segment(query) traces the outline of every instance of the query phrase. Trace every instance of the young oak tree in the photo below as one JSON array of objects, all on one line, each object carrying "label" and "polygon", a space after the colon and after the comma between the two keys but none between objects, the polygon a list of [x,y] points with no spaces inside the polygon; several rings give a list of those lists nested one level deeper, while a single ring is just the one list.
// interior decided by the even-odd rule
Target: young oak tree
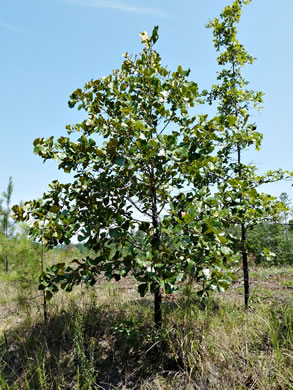
[{"label": "young oak tree", "polygon": [[[54,181],[41,200],[24,203],[22,208],[15,206],[14,212],[19,220],[32,220],[31,235],[38,235],[45,220],[46,227],[43,238],[47,247],[63,243],[68,244],[73,236],[77,235],[78,240],[94,251],[95,256],[88,256],[82,260],[76,260],[68,267],[61,263],[53,266],[42,277],[40,288],[45,290],[48,298],[61,287],[67,291],[82,281],[93,285],[101,271],[110,279],[118,280],[129,273],[139,282],[138,291],[142,297],[149,291],[154,294],[154,319],[157,326],[162,324],[162,287],[168,294],[178,287],[178,283],[190,276],[203,281],[203,293],[210,289],[226,289],[231,279],[229,268],[230,251],[223,229],[224,218],[227,213],[210,193],[209,186],[215,182],[213,171],[217,169],[218,159],[215,150],[223,130],[218,131],[217,121],[208,121],[206,116],[194,116],[189,113],[189,109],[202,100],[196,83],[187,80],[190,71],[183,71],[180,65],[173,74],[161,65],[161,56],[152,48],[158,38],[158,27],[154,27],[151,37],[145,32],[140,35],[144,47],[140,55],[133,57],[126,54],[120,70],[115,70],[108,77],[89,81],[83,89],[77,89],[71,96],[69,106],[85,110],[88,117],[81,123],[67,127],[68,137],[62,136],[55,143],[52,136],[48,139],[39,138],[34,141],[35,152],[45,160],[54,158],[65,172],[75,172],[73,183],[64,184]],[[80,135],[77,142],[70,138],[72,132]],[[104,143],[99,147],[97,136],[104,138]]]},{"label": "young oak tree", "polygon": [[247,242],[247,230],[266,220],[277,220],[280,213],[284,208],[283,204],[270,195],[258,192],[257,188],[263,184],[280,180],[290,176],[289,172],[279,171],[270,171],[264,175],[257,175],[255,166],[243,163],[242,150],[254,145],[259,151],[262,139],[262,134],[256,131],[256,125],[249,122],[249,112],[251,107],[258,109],[263,97],[262,93],[247,89],[248,82],[243,78],[242,67],[247,64],[252,64],[254,59],[237,39],[237,25],[240,20],[243,4],[249,4],[252,0],[236,0],[224,9],[220,15],[220,19],[216,18],[209,22],[207,27],[212,28],[214,37],[214,45],[217,51],[221,51],[217,59],[219,66],[224,68],[218,73],[218,84],[213,86],[208,98],[210,104],[218,100],[218,108],[219,122],[224,129],[220,147],[218,149],[219,167],[222,163],[217,195],[222,202],[224,208],[230,210],[227,220],[228,224],[240,226],[241,236],[237,244],[241,252],[244,277],[244,290],[245,306],[248,307],[249,297],[249,272]]}]

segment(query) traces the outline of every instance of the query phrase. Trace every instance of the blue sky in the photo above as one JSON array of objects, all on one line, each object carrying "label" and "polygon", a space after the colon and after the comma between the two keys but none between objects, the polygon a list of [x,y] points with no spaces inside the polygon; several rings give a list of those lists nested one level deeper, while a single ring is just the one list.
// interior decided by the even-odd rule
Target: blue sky
[{"label": "blue sky", "polygon": [[[65,125],[84,119],[84,114],[75,110],[70,110],[67,105],[69,95],[77,88],[82,87],[89,80],[107,75],[121,64],[123,52],[137,53],[142,49],[138,33],[144,30],[151,32],[154,25],[159,25],[160,38],[156,47],[170,71],[180,64],[184,68],[191,68],[191,78],[198,83],[201,89],[209,89],[216,79],[216,53],[213,46],[211,31],[205,28],[206,21],[219,14],[223,7],[230,4],[232,0],[29,0],[11,0],[1,2],[0,9],[1,70],[0,83],[1,136],[0,151],[0,193],[6,188],[9,177],[13,176],[14,190],[13,203],[40,197],[52,180],[69,181],[69,176],[58,171],[56,162],[42,163],[41,159],[33,154],[33,140],[38,137],[60,136],[65,134]],[[265,92],[264,110],[259,113],[252,112],[252,118],[264,136],[263,146],[260,152],[250,151],[246,153],[247,160],[255,163],[261,172],[279,168],[293,170],[293,136],[291,119],[293,82],[292,72],[293,66],[293,25],[292,20],[293,0],[254,0],[249,6],[245,6],[239,29],[239,39],[258,61],[244,71],[251,88]],[[291,183],[279,183],[266,187],[266,191],[276,196],[285,191],[293,198]],[[204,107],[198,110],[204,112]]]}]

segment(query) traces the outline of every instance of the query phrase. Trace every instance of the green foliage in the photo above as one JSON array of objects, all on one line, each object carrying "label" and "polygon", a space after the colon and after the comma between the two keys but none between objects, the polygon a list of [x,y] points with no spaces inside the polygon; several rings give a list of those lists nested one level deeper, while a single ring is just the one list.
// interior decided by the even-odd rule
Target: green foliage
[{"label": "green foliage", "polygon": [[[11,212],[11,199],[13,190],[13,186],[12,177],[10,177],[8,183],[7,190],[2,193],[2,200],[0,197],[0,234],[3,234],[6,238],[10,238],[12,236],[14,229],[14,224],[11,220],[10,216]],[[9,264],[8,255],[2,260],[4,260],[5,266],[5,272],[8,273],[9,268]],[[3,209],[2,204],[4,200],[5,206]]]},{"label": "green foliage", "polygon": [[250,146],[254,146],[259,151],[262,139],[262,134],[256,131],[256,125],[249,122],[249,112],[251,108],[259,109],[262,102],[262,93],[247,89],[248,82],[243,78],[242,69],[245,65],[253,63],[254,59],[237,39],[237,24],[239,23],[243,5],[251,2],[236,0],[225,8],[220,15],[220,19],[216,18],[208,23],[207,27],[212,28],[214,39],[214,46],[220,53],[217,59],[218,64],[222,69],[217,75],[218,84],[213,86],[207,98],[209,103],[218,102],[219,121],[223,129],[223,135],[218,150],[219,160],[222,164],[222,182],[218,187],[217,196],[222,199],[223,206],[230,210],[230,224],[244,225],[248,228],[267,219],[279,218],[280,213],[284,208],[283,204],[270,195],[258,192],[258,187],[263,184],[280,180],[289,177],[291,173],[280,170],[268,172],[264,175],[257,175],[255,166],[241,162],[241,152]]},{"label": "green foliage", "polygon": [[[246,254],[245,229],[279,212],[282,204],[269,195],[258,193],[257,187],[261,184],[283,178],[289,174],[280,170],[261,176],[256,175],[255,167],[241,163],[240,154],[242,149],[252,145],[259,149],[262,137],[253,123],[248,123],[250,103],[257,107],[262,101],[262,93],[247,90],[240,68],[254,60],[237,40],[237,29],[243,5],[249,2],[236,0],[208,25],[213,31],[216,51],[223,50],[218,57],[218,64],[225,67],[218,75],[219,84],[214,86],[207,98],[208,102],[219,101],[218,116],[209,120],[206,115],[195,116],[190,109],[203,100],[196,83],[187,79],[191,70],[183,70],[180,65],[173,73],[162,65],[160,56],[153,47],[158,38],[158,26],[154,28],[151,36],[144,32],[140,34],[144,47],[141,54],[133,57],[127,53],[120,69],[101,79],[89,81],[83,89],[78,89],[71,94],[69,105],[86,111],[87,118],[79,124],[66,126],[68,136],[35,139],[33,151],[45,160],[52,159],[58,162],[58,168],[75,174],[73,183],[64,184],[53,181],[41,200],[27,202],[21,207],[15,206],[13,210],[18,220],[30,222],[30,236],[41,241],[48,247],[60,244],[69,244],[72,237],[77,236],[77,240],[93,251],[94,255],[75,260],[74,265],[56,264],[43,274],[40,286],[49,299],[60,287],[70,292],[74,285],[84,282],[93,285],[100,272],[117,281],[130,273],[139,283],[138,290],[142,297],[149,291],[154,294],[159,309],[161,287],[169,294],[177,289],[180,282],[191,276],[202,283],[201,296],[212,289],[225,290],[233,279],[229,268],[235,247],[223,229],[230,225],[242,225],[242,240],[238,247]],[[71,137],[72,132],[79,135],[78,139]],[[238,162],[234,160],[236,150],[238,154]],[[217,191],[212,195],[211,187]]]},{"label": "green foliage", "polygon": [[[48,299],[60,287],[68,291],[81,281],[93,285],[101,271],[110,279],[118,280],[130,273],[139,283],[139,292],[143,296],[149,291],[155,294],[162,286],[168,294],[175,290],[180,282],[190,276],[205,282],[202,294],[209,290],[228,288],[232,275],[225,270],[229,265],[230,251],[227,245],[228,241],[223,232],[223,222],[227,212],[219,206],[208,187],[216,182],[213,173],[217,171],[218,158],[215,154],[216,146],[222,138],[222,131],[217,118],[209,121],[206,116],[194,116],[189,114],[189,109],[202,99],[196,83],[188,80],[189,70],[185,71],[180,65],[175,72],[171,72],[161,65],[161,58],[153,48],[158,32],[157,26],[150,37],[145,31],[140,37],[145,47],[139,56],[132,57],[127,54],[120,70],[116,70],[108,77],[88,82],[83,90],[77,89],[71,96],[69,107],[77,106],[87,112],[87,118],[82,123],[67,127],[68,137],[61,136],[55,143],[53,138],[34,140],[35,152],[45,160],[54,158],[65,172],[75,171],[74,181],[64,185],[55,180],[41,200],[24,203],[22,208],[15,206],[14,212],[19,220],[31,221],[30,237],[41,237],[48,247],[63,243],[68,244],[73,236],[95,252],[95,256],[88,256],[81,261],[75,260],[76,266],[54,265],[42,278],[40,288],[46,290]],[[80,133],[77,142],[70,139],[71,133]],[[97,135],[105,140],[101,147],[97,143]]]},{"label": "green foliage", "polygon": [[[10,218],[11,210],[11,199],[13,190],[13,186],[12,177],[10,177],[6,191],[2,191],[2,200],[0,197],[0,232],[4,234],[6,237],[10,237],[13,233],[13,224],[14,226],[13,220],[12,222]],[[4,201],[5,206],[3,207],[2,205]]]},{"label": "green foliage", "polygon": [[258,264],[270,265],[273,264],[292,264],[293,246],[293,236],[289,218],[292,213],[291,208],[290,210],[291,201],[286,193],[281,193],[280,198],[279,207],[275,211],[274,217],[275,221],[270,220],[262,222],[254,227],[248,232],[247,243],[249,253],[253,256],[254,261]]},{"label": "green foliage", "polygon": [[[30,287],[31,284],[37,282],[40,271],[39,261],[40,251],[39,246],[33,243],[23,235],[19,234],[8,239],[4,234],[0,234],[0,261],[1,263],[8,259],[10,266],[10,272],[7,278],[12,281],[20,279],[24,289]],[[4,266],[3,268],[0,272],[4,272]]]},{"label": "green foliage", "polygon": [[287,238],[285,226],[275,223],[265,222],[254,227],[248,234],[248,249],[257,264],[271,265],[272,264],[293,264],[293,235],[291,230]]}]

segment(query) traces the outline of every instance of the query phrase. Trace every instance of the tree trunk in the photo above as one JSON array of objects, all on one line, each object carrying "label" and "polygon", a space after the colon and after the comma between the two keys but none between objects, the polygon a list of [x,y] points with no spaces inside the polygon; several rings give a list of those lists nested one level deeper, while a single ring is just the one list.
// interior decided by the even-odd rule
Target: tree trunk
[{"label": "tree trunk", "polygon": [[[249,296],[249,275],[248,256],[246,246],[247,237],[246,236],[246,227],[244,223],[242,223],[241,226],[241,241],[242,263],[243,268],[244,288],[244,301],[246,310],[248,308]],[[237,147],[238,160],[239,178],[242,179],[241,158],[241,148],[239,144]],[[242,196],[241,194],[240,201],[242,201]]]},{"label": "tree trunk", "polygon": [[[154,254],[158,249],[160,245],[160,233],[158,229],[159,225],[159,217],[157,207],[157,197],[155,181],[154,167],[152,165],[150,173],[150,183],[151,181],[150,190],[152,202],[152,221],[154,232],[152,239],[152,247],[153,259],[155,260],[156,256]],[[160,287],[159,285],[155,290],[154,297],[154,320],[156,328],[160,328],[162,324],[162,297]],[[156,262],[154,261],[154,267]]]},{"label": "tree trunk", "polygon": [[47,311],[47,305],[45,292],[43,289],[43,310],[44,322],[46,325],[48,320]]},{"label": "tree trunk", "polygon": [[[43,291],[43,311],[44,321],[46,325],[47,323],[48,318],[47,313],[47,309],[46,294],[44,289]],[[43,274],[44,270],[44,243],[42,240],[41,255],[41,271]]]},{"label": "tree trunk", "polygon": [[6,256],[5,263],[5,273],[8,274],[9,266],[8,258]]},{"label": "tree trunk", "polygon": [[246,248],[246,228],[244,224],[242,224],[241,227],[241,231],[242,251],[243,273],[244,277],[244,296],[245,306],[246,310],[248,308],[249,298],[249,273],[248,256]]},{"label": "tree trunk", "polygon": [[162,322],[162,308],[161,310],[162,297],[160,287],[157,287],[159,288],[155,291],[154,300],[154,309],[155,307],[154,314],[154,320],[156,328],[161,328]]}]

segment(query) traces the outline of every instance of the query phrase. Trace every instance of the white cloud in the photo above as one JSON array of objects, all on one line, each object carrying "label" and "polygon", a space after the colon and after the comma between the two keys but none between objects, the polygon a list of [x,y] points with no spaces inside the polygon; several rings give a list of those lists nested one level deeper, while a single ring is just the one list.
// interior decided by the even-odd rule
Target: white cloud
[{"label": "white cloud", "polygon": [[135,5],[129,4],[120,0],[65,0],[66,2],[77,5],[86,7],[99,8],[105,8],[123,11],[140,14],[149,14],[156,15],[161,17],[165,17],[167,15],[162,10],[155,8],[148,8],[140,7]]},{"label": "white cloud", "polygon": [[8,30],[14,32],[19,33],[23,33],[24,31],[18,28],[4,22],[0,21],[0,28]]}]

